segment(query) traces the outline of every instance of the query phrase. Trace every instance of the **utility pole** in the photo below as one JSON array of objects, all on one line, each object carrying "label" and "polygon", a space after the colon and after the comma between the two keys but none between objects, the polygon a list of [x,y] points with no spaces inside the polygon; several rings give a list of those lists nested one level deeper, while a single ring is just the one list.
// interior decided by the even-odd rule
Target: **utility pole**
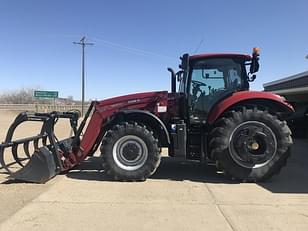
[{"label": "utility pole", "polygon": [[84,113],[84,109],[85,93],[85,46],[90,45],[94,45],[94,43],[88,43],[86,42],[86,38],[87,37],[83,36],[80,41],[81,42],[72,42],[75,44],[81,45],[82,51],[82,56],[81,71],[81,75],[82,95],[82,106],[81,115],[83,118]]}]

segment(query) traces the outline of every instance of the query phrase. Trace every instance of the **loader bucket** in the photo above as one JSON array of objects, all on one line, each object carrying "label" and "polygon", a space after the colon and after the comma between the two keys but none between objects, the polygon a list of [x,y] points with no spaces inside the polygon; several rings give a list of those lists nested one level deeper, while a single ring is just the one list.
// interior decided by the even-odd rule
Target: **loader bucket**
[{"label": "loader bucket", "polygon": [[51,153],[47,147],[42,147],[37,150],[34,153],[31,157],[28,163],[22,168],[16,172],[11,174],[8,179],[14,179],[28,182],[39,183],[44,183],[55,176],[57,174],[56,169],[56,164],[54,160],[53,154]]},{"label": "loader bucket", "polygon": [[[6,171],[9,175],[8,179],[14,179],[22,181],[38,183],[44,183],[59,173],[67,170],[74,165],[70,164],[67,164],[66,158],[71,157],[72,153],[72,136],[59,142],[54,133],[54,126],[59,118],[65,118],[70,119],[70,123],[75,136],[77,129],[77,123],[79,115],[77,112],[62,112],[40,113],[23,112],[18,115],[8,130],[5,141],[0,144],[0,169]],[[43,123],[40,133],[38,135],[16,140],[13,140],[13,135],[16,128],[22,123],[28,121],[35,121]],[[11,154],[9,153],[9,149],[11,149]],[[31,150],[30,146],[34,146]]]}]

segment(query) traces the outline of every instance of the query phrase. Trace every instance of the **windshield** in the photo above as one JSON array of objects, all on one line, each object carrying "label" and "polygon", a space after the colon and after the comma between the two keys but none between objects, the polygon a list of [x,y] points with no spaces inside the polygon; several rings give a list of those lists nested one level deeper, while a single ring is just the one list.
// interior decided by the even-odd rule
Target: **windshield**
[{"label": "windshield", "polygon": [[[246,70],[244,67],[242,62],[233,59],[227,58],[212,58],[214,59],[201,60],[194,63],[192,67],[191,77],[192,85],[194,85],[199,82],[200,88],[205,95],[208,95],[217,90],[222,90],[227,89],[234,90],[240,88],[245,81],[247,77],[246,76]],[[193,95],[194,87],[190,87],[190,93]]]},{"label": "windshield", "polygon": [[192,112],[194,116],[198,114],[206,115],[207,113],[214,104],[229,94],[236,91],[247,88],[247,78],[246,69],[244,65],[244,61],[242,59],[224,58],[207,58],[209,59],[197,60],[192,63],[189,77],[190,81],[187,91],[189,99],[189,103],[191,106]]}]

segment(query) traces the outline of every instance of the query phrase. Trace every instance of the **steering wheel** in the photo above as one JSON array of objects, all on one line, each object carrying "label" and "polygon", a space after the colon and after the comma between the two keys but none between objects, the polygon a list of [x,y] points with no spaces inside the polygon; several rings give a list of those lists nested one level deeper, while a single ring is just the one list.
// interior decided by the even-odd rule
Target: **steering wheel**
[{"label": "steering wheel", "polygon": [[206,86],[206,84],[200,81],[194,80],[192,80],[192,85],[193,83],[194,87],[197,87]]},{"label": "steering wheel", "polygon": [[[206,86],[206,84],[200,81],[194,80],[190,81],[192,82],[192,100],[193,104],[194,104],[202,93],[202,91],[200,87],[202,86]],[[198,97],[198,93],[200,92],[200,94]]]}]

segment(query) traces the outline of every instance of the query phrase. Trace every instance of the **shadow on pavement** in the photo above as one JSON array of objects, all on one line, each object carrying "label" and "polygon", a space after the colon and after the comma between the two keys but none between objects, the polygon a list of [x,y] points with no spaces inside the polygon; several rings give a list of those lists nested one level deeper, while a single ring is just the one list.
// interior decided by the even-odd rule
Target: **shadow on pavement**
[{"label": "shadow on pavement", "polygon": [[212,183],[217,183],[236,184],[241,182],[229,179],[222,173],[217,172],[217,170],[215,166],[198,163],[199,162],[177,160],[172,158],[166,157],[162,159],[160,166],[155,173],[151,178],[154,179],[168,180],[181,181],[185,180],[197,182]]},{"label": "shadow on pavement", "polygon": [[[308,140],[296,140],[292,148],[292,155],[288,162],[287,166],[280,173],[264,183],[258,183],[258,185],[274,193],[296,193],[300,194],[304,193],[308,193]],[[232,180],[217,172],[215,166],[207,166],[198,162],[189,161],[185,161],[167,157],[163,157],[159,167],[151,179],[182,181],[186,180],[196,182],[211,183],[234,184],[239,184],[240,182]],[[113,181],[110,177],[105,174],[99,157],[90,157],[65,175],[70,178],[82,180],[99,181]],[[15,180],[4,180],[1,184],[9,184],[22,182]]]},{"label": "shadow on pavement", "polygon": [[291,157],[288,161],[287,166],[282,170],[280,174],[273,177],[267,182],[263,183],[259,183],[259,185],[268,190],[274,193],[308,193],[308,140],[299,139],[295,141],[292,147]]},{"label": "shadow on pavement", "polygon": [[[166,157],[162,157],[160,165],[157,170],[150,178],[153,179],[181,181],[185,180],[198,182],[217,183],[221,183],[234,184],[240,182],[229,180],[224,175],[216,172],[216,166],[207,166],[198,162],[178,160],[178,159]],[[86,180],[109,181],[113,180],[105,174],[102,168],[101,161],[99,157],[90,157],[80,165],[73,170],[68,173],[66,177],[77,179]]]}]

